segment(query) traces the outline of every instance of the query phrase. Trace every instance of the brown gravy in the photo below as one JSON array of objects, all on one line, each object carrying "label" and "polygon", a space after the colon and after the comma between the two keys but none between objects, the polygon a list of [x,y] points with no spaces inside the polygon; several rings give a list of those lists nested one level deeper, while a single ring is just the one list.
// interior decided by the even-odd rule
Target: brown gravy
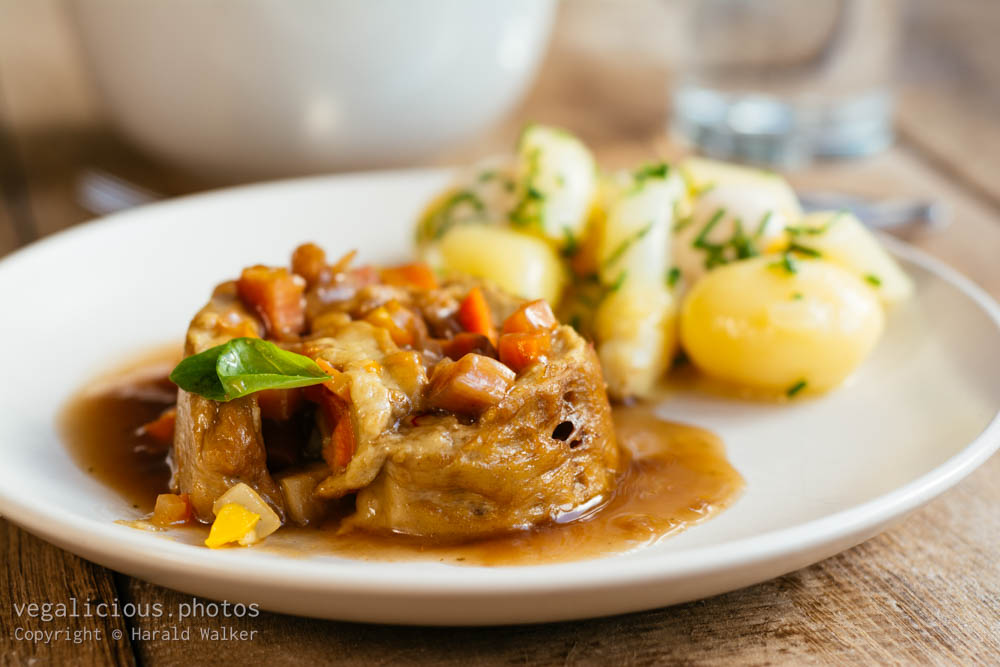
[{"label": "brown gravy", "polygon": [[[430,560],[469,565],[526,565],[586,559],[652,544],[714,516],[730,505],[744,488],[744,480],[726,459],[723,445],[717,436],[701,428],[660,420],[645,406],[615,408],[614,417],[617,435],[627,463],[613,497],[599,507],[559,523],[506,536],[460,544],[446,544],[398,535],[374,535],[357,531],[338,532],[339,518],[333,517],[318,529],[285,527],[254,548],[292,555],[328,554],[365,560]],[[173,390],[164,376],[177,358],[175,349],[137,363],[87,389],[70,403],[63,414],[62,431],[70,452],[80,466],[123,496],[139,512],[150,513],[157,494],[168,491],[169,470],[165,451],[136,434],[136,428],[153,419],[173,401]],[[200,544],[207,534],[207,526],[172,529],[164,534],[183,542]]]}]

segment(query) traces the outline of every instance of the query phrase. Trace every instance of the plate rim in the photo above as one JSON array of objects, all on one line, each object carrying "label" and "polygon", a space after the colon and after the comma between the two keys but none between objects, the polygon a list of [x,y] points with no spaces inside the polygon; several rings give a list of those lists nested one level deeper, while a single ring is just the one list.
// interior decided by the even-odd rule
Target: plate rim
[{"label": "plate rim", "polygon": [[[501,567],[450,566],[414,577],[396,563],[311,558],[294,560],[282,555],[255,554],[241,563],[240,552],[220,553],[158,537],[155,541],[140,530],[96,520],[83,526],[75,525],[70,514],[55,506],[39,509],[10,495],[0,486],[0,515],[29,532],[98,563],[141,561],[144,567],[182,577],[197,568],[199,577],[210,577],[220,582],[245,583],[240,572],[250,564],[263,584],[289,590],[317,590],[391,596],[395,598],[470,597],[486,595],[510,596],[564,592],[594,592],[626,585],[633,586],[715,574],[730,568],[755,564],[785,554],[803,552],[844,540],[862,541],[857,538],[902,517],[954,486],[1000,449],[1000,407],[985,428],[961,450],[930,471],[886,493],[849,508],[803,523],[714,545],[687,548],[650,557],[630,559],[624,568],[598,567],[616,556],[562,563]],[[26,261],[53,246],[71,243],[79,235],[113,233],[117,225],[136,224],[153,209],[183,208],[272,190],[276,192],[373,179],[445,178],[453,168],[418,168],[316,176],[236,186],[157,202],[80,224],[36,241],[0,260],[0,276],[15,263]],[[893,254],[926,270],[970,299],[1000,332],[1000,306],[987,292],[944,262],[900,240],[879,235]]]}]

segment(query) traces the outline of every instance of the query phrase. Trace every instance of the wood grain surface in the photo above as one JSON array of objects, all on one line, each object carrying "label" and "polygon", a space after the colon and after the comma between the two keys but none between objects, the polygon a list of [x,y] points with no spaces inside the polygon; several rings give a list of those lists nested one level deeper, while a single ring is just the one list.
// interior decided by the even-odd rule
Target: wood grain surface
[{"label": "wood grain surface", "polygon": [[[15,630],[55,630],[55,625],[17,614],[16,603],[91,599],[161,605],[169,613],[193,598],[97,567],[49,545],[0,520],[0,548],[7,570],[0,598],[0,664],[296,664],[301,663],[470,665],[503,664],[828,664],[832,663],[997,664],[1000,652],[1000,457],[994,457],[964,482],[885,533],[835,557],[786,576],[715,598],[659,610],[584,622],[474,629],[397,627],[328,622],[264,613],[253,619],[194,618],[71,619],[59,628],[124,632],[122,641],[31,643],[14,639]],[[943,232],[914,232],[906,239],[941,258],[1000,298],[1000,40],[1000,5],[982,0],[914,0],[908,4],[900,86],[899,142],[890,152],[862,161],[822,164],[789,176],[797,186],[883,197],[921,196],[941,201],[950,209],[952,225]],[[83,170],[100,168],[169,196],[214,186],[138,152],[109,130],[61,0],[0,0],[0,253],[92,217],[78,204],[77,183]],[[602,162],[621,166],[656,156],[672,157],[682,150],[667,137],[669,59],[654,57],[668,33],[660,2],[581,0],[563,5],[549,56],[525,103],[490,134],[438,157],[437,163],[458,163],[507,149],[521,124],[530,119],[566,125],[594,146]],[[253,633],[253,639],[226,641],[201,637],[203,632],[225,629]],[[156,634],[176,627],[192,633],[185,642]]]}]

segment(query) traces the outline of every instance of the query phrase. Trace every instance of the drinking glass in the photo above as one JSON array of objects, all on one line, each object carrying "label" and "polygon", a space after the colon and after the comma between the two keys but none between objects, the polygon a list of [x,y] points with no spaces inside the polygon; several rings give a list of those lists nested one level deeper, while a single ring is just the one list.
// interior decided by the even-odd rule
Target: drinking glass
[{"label": "drinking glass", "polygon": [[892,142],[893,93],[890,87],[898,38],[899,6],[897,0],[682,0],[682,66],[673,97],[673,130],[709,156],[784,167],[800,165],[818,157],[843,157],[867,155],[882,150]]}]

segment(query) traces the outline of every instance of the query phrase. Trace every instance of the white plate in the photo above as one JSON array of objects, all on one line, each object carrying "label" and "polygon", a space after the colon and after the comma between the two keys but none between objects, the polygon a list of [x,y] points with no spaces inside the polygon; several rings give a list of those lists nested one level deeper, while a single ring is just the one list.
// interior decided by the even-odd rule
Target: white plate
[{"label": "white plate", "polygon": [[430,194],[448,180],[446,171],[412,171],[302,180],[249,187],[172,201],[121,214],[47,239],[0,261],[0,370],[0,510],[6,518],[49,541],[100,564],[187,593],[259,604],[275,611],[347,620],[432,624],[485,624],[563,620],[647,609],[730,591],[803,567],[863,541],[956,483],[990,456],[1000,442],[1000,308],[979,289],[947,267],[899,243],[890,246],[916,281],[916,299],[892,314],[884,340],[848,386],[825,397],[784,406],[746,403],[686,394],[662,405],[663,414],[710,428],[724,437],[732,461],[748,480],[747,493],[722,516],[653,547],[604,559],[546,566],[483,568],[424,562],[358,562],[330,556],[292,557],[252,550],[209,551],[112,523],[135,510],[72,463],[57,436],[55,417],[65,401],[89,379],[119,359],[182,336],[187,322],[215,284],[254,262],[284,263],[297,243],[313,239],[333,251],[358,247],[366,260],[390,260],[408,255],[413,217]]}]

